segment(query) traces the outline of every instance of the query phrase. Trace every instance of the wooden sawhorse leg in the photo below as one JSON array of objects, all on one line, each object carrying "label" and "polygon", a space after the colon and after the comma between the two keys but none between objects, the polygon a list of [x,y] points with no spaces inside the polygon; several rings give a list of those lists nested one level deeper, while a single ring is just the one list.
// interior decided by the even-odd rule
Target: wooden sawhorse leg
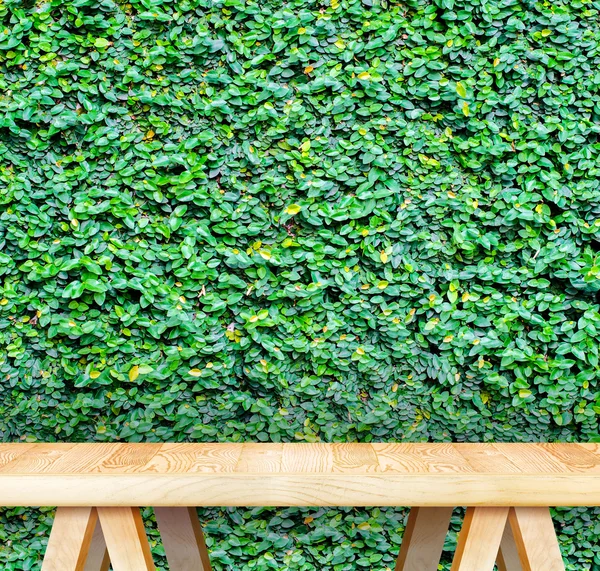
[{"label": "wooden sawhorse leg", "polygon": [[195,508],[177,507],[159,507],[154,509],[165,552],[170,569],[178,571],[211,571],[211,567],[205,541]]},{"label": "wooden sawhorse leg", "polygon": [[449,507],[413,507],[410,512],[402,541],[399,555],[396,564],[395,571],[437,571],[453,509]]},{"label": "wooden sawhorse leg", "polygon": [[477,507],[467,509],[463,527],[460,533],[451,571],[492,571],[496,562],[500,571],[565,571],[564,565],[548,508],[514,507]]},{"label": "wooden sawhorse leg", "polygon": [[566,571],[549,509],[545,507],[516,507],[510,509],[508,520],[502,541],[498,558],[498,571]]},{"label": "wooden sawhorse leg", "polygon": [[[112,563],[112,571],[155,571],[150,548],[139,509],[131,507],[62,507],[57,510],[41,571],[107,571]],[[156,508],[155,513],[169,565],[174,571],[211,571],[208,553],[195,508]]]},{"label": "wooden sawhorse leg", "polygon": [[127,507],[102,507],[97,508],[113,571],[156,571],[139,508]]},{"label": "wooden sawhorse leg", "polygon": [[452,565],[451,571],[493,571],[506,524],[509,511],[508,507],[471,507],[467,509],[462,529],[459,534],[457,546]]},{"label": "wooden sawhorse leg", "polygon": [[106,547],[99,523],[97,509],[89,507],[59,507],[56,513],[48,544],[42,566],[42,571],[107,571],[109,567],[109,561]]}]

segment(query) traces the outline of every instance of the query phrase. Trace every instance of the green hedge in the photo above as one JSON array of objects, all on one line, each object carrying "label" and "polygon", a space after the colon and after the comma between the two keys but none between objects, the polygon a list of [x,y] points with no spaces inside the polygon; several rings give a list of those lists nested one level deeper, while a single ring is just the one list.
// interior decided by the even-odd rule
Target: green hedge
[{"label": "green hedge", "polygon": [[[1,441],[226,440],[281,441],[492,441],[599,440],[600,144],[600,1],[552,2],[517,0],[289,0],[133,0],[4,0],[0,5],[0,435]],[[204,510],[217,569],[382,570],[390,566],[403,529],[402,510]],[[6,509],[0,519],[2,569],[36,569],[52,513]],[[598,510],[558,510],[555,516],[572,569],[600,569]]]}]

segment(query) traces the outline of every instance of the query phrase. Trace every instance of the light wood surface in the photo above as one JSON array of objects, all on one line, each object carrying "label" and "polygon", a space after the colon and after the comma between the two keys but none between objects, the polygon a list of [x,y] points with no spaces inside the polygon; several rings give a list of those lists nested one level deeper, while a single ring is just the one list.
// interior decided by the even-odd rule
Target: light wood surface
[{"label": "light wood surface", "polygon": [[96,524],[84,569],[84,571],[108,571],[110,566],[110,561],[99,519]]},{"label": "light wood surface", "polygon": [[66,444],[0,444],[0,505],[7,506],[140,506],[313,506],[429,506],[600,506],[600,446],[588,444],[465,444],[438,443],[406,444],[260,444],[256,443],[202,444],[124,444],[118,443]]},{"label": "light wood surface", "polygon": [[493,571],[507,520],[509,508],[505,507],[471,507],[467,509],[462,529],[459,534],[457,546],[452,565],[451,571]]},{"label": "light wood surface", "polygon": [[452,507],[430,508],[417,507],[411,509],[404,534],[402,538],[401,549],[396,564],[395,571],[437,571],[445,540],[448,530],[453,509]]},{"label": "light wood surface", "polygon": [[146,535],[142,519],[138,508],[128,507],[99,507],[98,512],[113,571],[155,571],[149,544]]},{"label": "light wood surface", "polygon": [[509,520],[516,547],[523,571],[565,571],[565,568],[549,509],[541,507],[519,507],[510,509]]},{"label": "light wood surface", "polygon": [[96,509],[91,507],[59,507],[55,516],[42,566],[42,571],[85,571],[86,561],[92,540],[98,517]]},{"label": "light wood surface", "polygon": [[507,520],[500,547],[497,560],[497,565],[498,571],[524,571],[523,567],[521,564],[510,522]]},{"label": "light wood surface", "polygon": [[211,571],[210,561],[204,538],[195,508],[188,508],[182,507],[174,508],[160,507],[155,509],[155,514],[170,569],[180,571]]}]

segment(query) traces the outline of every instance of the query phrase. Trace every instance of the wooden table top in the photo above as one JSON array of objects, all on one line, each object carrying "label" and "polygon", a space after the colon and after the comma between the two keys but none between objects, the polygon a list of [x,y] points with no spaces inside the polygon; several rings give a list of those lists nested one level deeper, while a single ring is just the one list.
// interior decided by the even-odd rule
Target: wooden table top
[{"label": "wooden table top", "polygon": [[600,506],[600,444],[467,444],[435,443],[403,444],[213,443],[153,443],[137,444],[115,443],[25,443],[21,444],[0,444],[0,506],[72,505],[189,506],[347,506],[539,505]]}]

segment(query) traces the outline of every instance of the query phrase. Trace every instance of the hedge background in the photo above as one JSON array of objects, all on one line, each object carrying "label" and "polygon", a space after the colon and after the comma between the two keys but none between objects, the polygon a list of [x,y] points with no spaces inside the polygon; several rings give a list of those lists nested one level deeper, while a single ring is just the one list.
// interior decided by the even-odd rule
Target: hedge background
[{"label": "hedge background", "polygon": [[[135,0],[5,0],[0,3],[0,203],[0,436],[2,441],[225,440],[284,441],[476,441],[599,440],[600,237],[600,1],[453,0],[289,0]],[[384,570],[392,566],[404,526],[403,509],[201,510],[216,570]],[[6,570],[39,568],[53,510],[12,510],[0,514],[0,565]],[[600,510],[558,509],[554,516],[570,569],[600,569]]]}]

